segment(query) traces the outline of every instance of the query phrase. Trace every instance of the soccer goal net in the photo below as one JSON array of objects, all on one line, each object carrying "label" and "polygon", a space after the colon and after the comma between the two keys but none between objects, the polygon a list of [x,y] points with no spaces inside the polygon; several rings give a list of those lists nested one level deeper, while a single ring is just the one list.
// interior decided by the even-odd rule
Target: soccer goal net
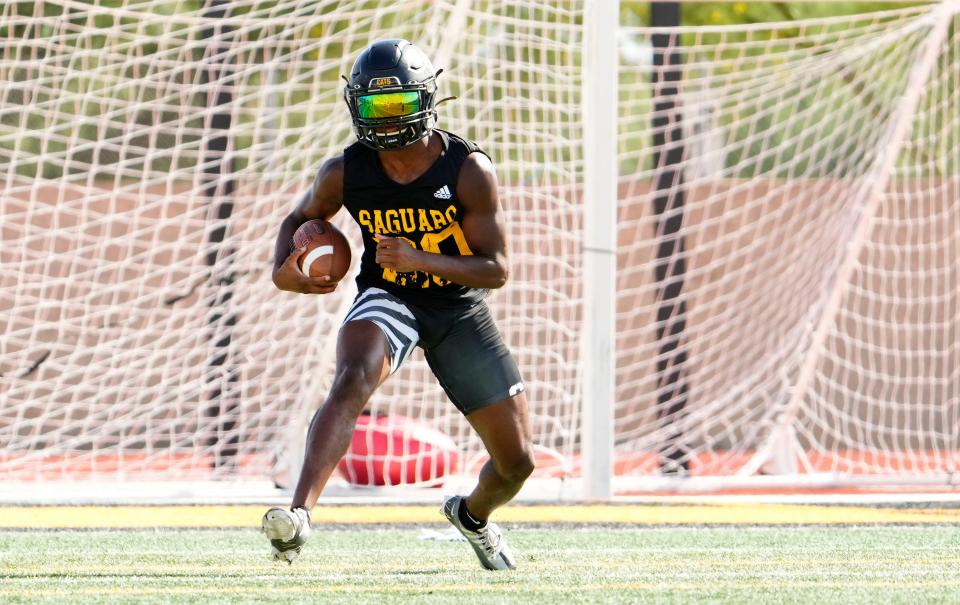
[{"label": "soccer goal net", "polygon": [[[171,0],[5,2],[0,10],[0,481],[265,480],[287,485],[300,462],[307,422],[331,383],[338,326],[356,291],[349,280],[327,297],[281,293],[270,282],[276,228],[322,162],[354,141],[340,80],[359,51],[376,38],[401,37],[417,42],[443,70],[440,126],[478,141],[496,162],[511,248],[512,280],[490,297],[491,308],[526,380],[540,479],[574,486],[584,471],[584,418],[597,413],[612,415],[612,469],[616,494],[636,489],[718,489],[773,478],[785,485],[916,483],[950,485],[960,460],[960,9],[955,1],[892,5],[880,12],[772,23],[661,29],[641,26],[644,3],[623,2],[610,73],[618,85],[617,137],[605,144],[618,169],[615,307],[613,401],[601,407],[583,367],[585,301],[598,286],[584,268],[585,157],[601,151],[583,145],[598,116],[584,109],[584,57],[591,42],[583,2],[546,0],[235,0],[230,2]],[[473,475],[485,461],[484,446],[441,391],[419,351],[370,401],[364,436],[335,481],[367,483],[386,464],[385,481],[434,486],[455,461],[458,474]],[[359,234],[343,212],[334,220],[352,238],[358,258]],[[440,465],[430,449],[454,453]]]}]

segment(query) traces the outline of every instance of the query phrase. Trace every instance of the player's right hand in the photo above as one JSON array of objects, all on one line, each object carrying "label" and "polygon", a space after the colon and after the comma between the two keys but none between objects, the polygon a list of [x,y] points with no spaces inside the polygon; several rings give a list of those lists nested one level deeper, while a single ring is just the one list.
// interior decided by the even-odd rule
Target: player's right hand
[{"label": "player's right hand", "polygon": [[328,276],[318,277],[309,277],[300,270],[298,261],[306,252],[306,247],[301,247],[292,251],[288,257],[279,268],[275,269],[273,273],[273,281],[276,287],[282,290],[298,293],[309,294],[326,294],[334,291],[339,282],[331,280]]}]

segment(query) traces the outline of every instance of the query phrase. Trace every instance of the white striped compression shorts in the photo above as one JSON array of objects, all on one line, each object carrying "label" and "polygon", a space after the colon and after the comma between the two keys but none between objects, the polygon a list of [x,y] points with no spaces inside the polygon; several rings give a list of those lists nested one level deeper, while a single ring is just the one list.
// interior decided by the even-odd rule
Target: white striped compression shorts
[{"label": "white striped compression shorts", "polygon": [[407,307],[394,296],[381,289],[371,287],[362,292],[354,302],[344,320],[344,324],[356,320],[366,320],[377,324],[387,337],[391,353],[391,374],[397,371],[416,346],[420,338],[416,319]]}]

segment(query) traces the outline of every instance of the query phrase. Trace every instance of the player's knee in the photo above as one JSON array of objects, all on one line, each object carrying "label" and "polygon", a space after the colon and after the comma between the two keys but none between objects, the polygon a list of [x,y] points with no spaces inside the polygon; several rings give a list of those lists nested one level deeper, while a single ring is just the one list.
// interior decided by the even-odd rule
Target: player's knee
[{"label": "player's knee", "polygon": [[331,399],[351,401],[361,405],[367,401],[375,389],[379,381],[379,372],[362,364],[346,364],[338,369],[330,395]]},{"label": "player's knee", "polygon": [[522,483],[532,474],[535,469],[535,461],[531,452],[525,452],[524,453],[500,464],[498,470],[499,474],[509,481],[516,483]]}]

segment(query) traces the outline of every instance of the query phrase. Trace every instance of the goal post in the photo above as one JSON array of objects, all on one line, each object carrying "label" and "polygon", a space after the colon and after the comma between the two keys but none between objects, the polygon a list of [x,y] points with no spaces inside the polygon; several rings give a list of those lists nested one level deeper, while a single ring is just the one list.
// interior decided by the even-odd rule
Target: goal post
[{"label": "goal post", "polygon": [[[488,300],[525,379],[537,464],[529,496],[602,499],[625,494],[763,487],[956,485],[960,452],[960,2],[890,2],[880,11],[745,24],[651,27],[647,2],[556,0],[244,0],[216,2],[44,0],[0,5],[0,482],[60,494],[84,481],[172,485],[176,482],[290,486],[301,460],[307,424],[331,382],[337,329],[356,292],[351,282],[327,296],[297,296],[275,290],[270,278],[275,230],[322,163],[354,140],[340,80],[359,51],[376,38],[403,37],[419,43],[443,70],[439,126],[477,141],[495,160],[510,246],[511,280]],[[448,400],[419,352],[371,398],[366,446],[379,451],[349,461],[365,471],[389,465],[403,481],[397,490],[356,490],[357,473],[335,474],[333,492],[390,498],[408,488],[468,488],[486,459],[483,444]],[[456,474],[428,457],[416,449],[426,443],[455,451]],[[658,98],[656,83],[665,58],[670,65],[670,103]],[[334,219],[358,247],[359,232],[343,212]],[[679,362],[684,387],[670,383]],[[668,345],[680,324],[683,344]]]},{"label": "goal post", "polygon": [[619,1],[594,0],[586,3],[584,16],[583,83],[584,130],[583,139],[584,177],[583,192],[583,263],[586,279],[583,304],[583,334],[591,336],[582,339],[582,356],[583,495],[593,499],[609,499],[613,493],[613,435],[616,354],[615,349],[615,308],[617,241],[616,219],[618,187],[617,158],[617,100],[619,65],[617,38],[609,33],[618,29],[620,8]]}]

